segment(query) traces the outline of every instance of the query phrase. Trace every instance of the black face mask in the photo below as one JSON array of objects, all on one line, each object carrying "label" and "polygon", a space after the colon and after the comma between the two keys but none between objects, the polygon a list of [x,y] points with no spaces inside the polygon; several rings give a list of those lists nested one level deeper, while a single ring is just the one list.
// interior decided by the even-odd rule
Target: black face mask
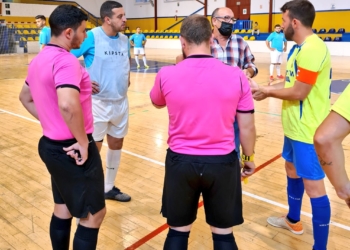
[{"label": "black face mask", "polygon": [[232,33],[233,28],[233,24],[231,23],[226,22],[223,22],[222,21],[221,26],[218,30],[222,36],[226,36],[227,37],[231,35]]}]

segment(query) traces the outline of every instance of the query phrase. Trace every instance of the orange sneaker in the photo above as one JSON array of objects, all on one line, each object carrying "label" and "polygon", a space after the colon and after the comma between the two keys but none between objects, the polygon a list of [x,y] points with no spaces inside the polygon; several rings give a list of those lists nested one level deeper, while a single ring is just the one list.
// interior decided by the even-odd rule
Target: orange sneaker
[{"label": "orange sneaker", "polygon": [[284,76],[280,75],[276,77],[279,79],[284,79]]},{"label": "orange sneaker", "polygon": [[271,81],[275,80],[274,79],[273,75],[272,77],[271,75],[269,79],[271,80],[269,81]]},{"label": "orange sneaker", "polygon": [[267,220],[267,222],[271,225],[275,227],[283,228],[288,230],[297,235],[303,234],[303,226],[301,222],[293,223],[289,222],[285,215],[281,217],[269,217]]}]

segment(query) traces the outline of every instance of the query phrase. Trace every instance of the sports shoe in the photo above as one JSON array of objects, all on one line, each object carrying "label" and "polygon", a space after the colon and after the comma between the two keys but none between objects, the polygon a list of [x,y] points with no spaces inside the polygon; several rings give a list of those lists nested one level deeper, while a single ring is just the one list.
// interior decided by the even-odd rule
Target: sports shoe
[{"label": "sports shoe", "polygon": [[144,66],[147,70],[149,67],[148,65],[144,65]]},{"label": "sports shoe", "polygon": [[140,65],[137,65],[137,69],[140,69]]},{"label": "sports shoe", "polygon": [[303,234],[303,227],[301,222],[293,223],[289,222],[285,215],[281,217],[269,217],[267,220],[267,222],[271,225],[275,227],[283,228],[288,230],[297,235]]},{"label": "sports shoe", "polygon": [[126,194],[121,192],[118,188],[114,186],[111,190],[106,193],[105,194],[105,199],[116,200],[122,202],[127,202],[131,200],[131,198],[130,196]]},{"label": "sports shoe", "polygon": [[275,80],[274,79],[273,75],[272,77],[271,75],[269,79],[271,80],[269,81],[271,81]]},{"label": "sports shoe", "polygon": [[284,76],[280,75],[276,77],[279,79],[284,79]]}]

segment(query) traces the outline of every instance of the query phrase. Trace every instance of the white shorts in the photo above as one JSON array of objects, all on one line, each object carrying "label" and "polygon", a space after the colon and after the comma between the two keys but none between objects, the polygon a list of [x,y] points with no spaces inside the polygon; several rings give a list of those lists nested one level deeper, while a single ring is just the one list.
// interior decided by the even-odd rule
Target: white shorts
[{"label": "white shorts", "polygon": [[142,55],[145,55],[144,48],[138,48],[134,47],[134,55],[140,55],[138,54]]},{"label": "white shorts", "polygon": [[124,98],[123,100],[119,101],[105,101],[92,98],[92,107],[94,122],[94,128],[93,137],[95,141],[102,141],[107,134],[115,138],[124,138],[128,131],[128,125],[129,111],[128,98]]},{"label": "white shorts", "polygon": [[271,52],[271,63],[274,64],[281,64],[282,62],[283,56],[283,52],[280,52],[276,50],[272,51]]}]

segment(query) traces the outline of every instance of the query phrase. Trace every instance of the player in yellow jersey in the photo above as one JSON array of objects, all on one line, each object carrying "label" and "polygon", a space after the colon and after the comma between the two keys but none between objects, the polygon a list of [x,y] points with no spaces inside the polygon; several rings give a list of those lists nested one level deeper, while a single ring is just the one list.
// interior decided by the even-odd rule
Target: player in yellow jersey
[{"label": "player in yellow jersey", "polygon": [[350,133],[350,84],[348,86],[332,107],[332,111],[331,112],[317,130],[314,138],[315,148],[319,158],[320,163],[327,176],[335,189],[339,198],[343,199],[350,208],[350,182],[345,169],[345,162],[342,144],[343,139]]},{"label": "player in yellow jersey", "polygon": [[330,101],[331,66],[330,55],[326,45],[317,35],[313,34],[312,27],[315,16],[314,6],[308,0],[296,0],[285,3],[281,8],[283,21],[282,26],[287,40],[292,40],[297,43],[289,52],[285,81],[271,86],[253,88],[253,97],[257,100],[262,100],[269,96],[283,100],[282,111],[282,123],[285,136],[282,156],[285,160],[285,166],[287,177],[287,190],[289,209],[287,216],[277,217],[269,217],[267,221],[270,225],[287,229],[296,234],[303,234],[303,228],[300,217],[303,194],[305,190],[311,201],[313,218],[314,250],[325,250],[327,246],[330,217],[330,204],[323,180],[325,175],[319,162],[313,143],[313,138],[316,130],[329,113]]}]

